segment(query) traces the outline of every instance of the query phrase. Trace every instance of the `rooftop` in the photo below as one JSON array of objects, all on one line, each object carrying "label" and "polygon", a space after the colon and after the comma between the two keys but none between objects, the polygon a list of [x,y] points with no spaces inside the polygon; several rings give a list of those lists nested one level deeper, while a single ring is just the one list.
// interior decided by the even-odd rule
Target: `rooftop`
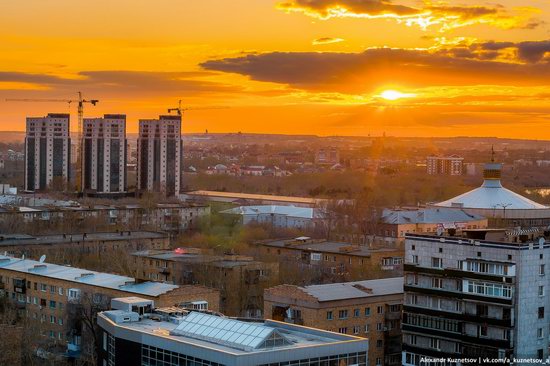
[{"label": "rooftop", "polygon": [[206,190],[199,190],[185,193],[185,195],[193,196],[212,197],[217,197],[233,199],[238,199],[259,200],[270,201],[291,202],[305,204],[316,204],[325,200],[321,199],[309,198],[305,197],[285,196],[254,194],[231,192],[208,191]]},{"label": "rooftop", "polygon": [[484,220],[483,216],[468,213],[462,210],[446,208],[429,208],[414,210],[395,210],[387,209],[382,212],[382,219],[385,223],[392,224],[415,224],[422,223],[426,224],[453,223],[458,223],[471,221]]},{"label": "rooftop", "polygon": [[274,214],[307,219],[312,219],[315,213],[313,208],[303,207],[290,206],[278,205],[256,205],[252,206],[242,206],[222,211],[220,212],[227,214],[250,215]]},{"label": "rooftop", "polygon": [[173,251],[169,250],[146,250],[133,253],[132,255],[136,256],[169,261],[188,263],[201,263],[221,267],[236,267],[259,263],[263,263],[254,260],[252,257],[236,255],[217,255],[202,253],[197,248],[179,248]]},{"label": "rooftop", "polygon": [[161,232],[139,231],[124,231],[120,232],[98,232],[82,234],[67,234],[45,235],[38,235],[34,236],[23,234],[0,234],[0,246],[40,245],[53,245],[73,242],[92,241],[111,241],[135,239],[153,239],[168,238],[167,234]]},{"label": "rooftop", "polygon": [[153,320],[146,316],[138,321],[127,321],[120,323],[116,323],[120,310],[101,312],[98,319],[101,325],[118,326],[128,330],[151,336],[157,336],[169,341],[177,342],[181,347],[190,346],[205,350],[211,350],[233,355],[247,355],[275,351],[279,352],[286,350],[317,346],[327,346],[344,342],[354,342],[367,347],[367,339],[310,328],[268,320],[262,321],[246,321],[198,312],[191,312],[181,317],[174,317],[169,320],[165,319],[161,321]]},{"label": "rooftop", "polygon": [[303,250],[314,252],[344,254],[358,256],[368,257],[373,253],[387,252],[392,253],[396,251],[396,249],[389,248],[371,249],[365,246],[353,245],[349,243],[342,242],[314,240],[306,237],[292,239],[291,240],[283,239],[258,243],[261,245],[273,247],[294,249]]},{"label": "rooftop", "polygon": [[402,294],[404,281],[403,277],[390,278],[340,283],[315,285],[300,287],[301,290],[316,298],[321,302],[326,301],[342,300],[356,298],[363,298],[381,296],[395,294]]},{"label": "rooftop", "polygon": [[137,283],[134,278],[114,274],[92,271],[78,268],[47,263],[28,259],[16,258],[8,256],[0,255],[0,269],[14,271],[22,275],[27,274],[37,275],[54,279],[64,280],[78,284],[84,284],[104,288],[113,289],[130,293],[151,296],[155,297],[169,292],[179,287],[179,286],[155,282],[147,282]]}]

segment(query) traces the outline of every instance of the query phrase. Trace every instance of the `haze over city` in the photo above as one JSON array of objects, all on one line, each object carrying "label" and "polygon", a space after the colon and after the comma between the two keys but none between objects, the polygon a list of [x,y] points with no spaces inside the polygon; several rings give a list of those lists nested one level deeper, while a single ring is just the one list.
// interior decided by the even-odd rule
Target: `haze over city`
[{"label": "haze over city", "polygon": [[233,1],[209,0],[197,2],[128,0],[83,2],[63,0],[3,2],[0,15],[2,52],[0,63],[0,126],[2,130],[23,131],[25,116],[42,115],[49,111],[75,113],[77,108],[61,104],[4,102],[4,98],[75,98],[77,91],[82,91],[85,97],[102,100],[97,106],[86,111],[87,118],[107,113],[127,113],[129,132],[137,132],[137,119],[157,116],[182,99],[187,107],[225,107],[191,111],[184,117],[184,132],[237,132],[338,135],[448,136],[490,136],[541,139],[550,138],[549,126],[550,30],[549,20],[550,3],[545,0],[485,2],[465,0],[460,2],[327,0]]}]

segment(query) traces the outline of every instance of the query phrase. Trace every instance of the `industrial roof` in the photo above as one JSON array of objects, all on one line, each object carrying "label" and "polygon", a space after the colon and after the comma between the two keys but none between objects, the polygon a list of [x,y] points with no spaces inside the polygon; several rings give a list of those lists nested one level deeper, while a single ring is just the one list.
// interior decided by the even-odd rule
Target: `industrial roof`
[{"label": "industrial roof", "polygon": [[351,243],[328,241],[302,240],[295,239],[293,240],[277,240],[259,243],[260,245],[283,248],[289,249],[304,250],[312,252],[342,254],[358,256],[369,257],[374,252],[385,252],[392,253],[397,251],[396,249],[390,248],[370,249],[365,246],[352,245]]},{"label": "industrial roof", "polygon": [[393,210],[387,209],[382,212],[382,219],[385,223],[392,224],[413,224],[422,223],[427,224],[450,223],[474,221],[485,219],[482,216],[468,213],[462,210],[451,209],[441,207],[443,208],[427,208],[415,210]]},{"label": "industrial roof", "polygon": [[48,245],[68,243],[72,242],[91,241],[111,241],[135,239],[155,239],[168,237],[166,233],[147,231],[124,231],[120,232],[98,232],[82,234],[70,234],[40,235],[34,236],[23,234],[0,234],[0,246],[38,245]]},{"label": "industrial roof", "polygon": [[159,282],[149,282],[137,283],[134,278],[114,274],[92,271],[78,268],[46,263],[28,259],[23,259],[0,255],[0,269],[10,270],[24,274],[31,274],[36,275],[73,282],[76,284],[81,283],[97,287],[113,289],[130,293],[152,296],[158,296],[169,292],[178,288],[178,286]]},{"label": "industrial roof", "polygon": [[269,201],[293,202],[298,203],[315,204],[326,200],[321,199],[309,198],[305,197],[283,196],[272,195],[254,194],[243,193],[229,192],[209,191],[205,190],[198,190],[194,191],[185,193],[187,195],[197,196],[212,197],[218,197],[238,199],[262,200]]},{"label": "industrial roof", "polygon": [[282,215],[287,216],[308,219],[312,219],[314,216],[314,209],[307,207],[303,207],[276,205],[255,205],[253,206],[242,206],[226,210],[221,212],[227,214],[250,215],[252,216],[266,214]]},{"label": "industrial roof", "polygon": [[371,280],[349,282],[306,286],[301,288],[303,291],[316,298],[321,302],[326,301],[344,300],[346,299],[372,297],[395,294],[403,294],[404,277],[396,277],[390,278]]},{"label": "industrial roof", "polygon": [[173,335],[178,335],[212,342],[243,350],[267,348],[270,340],[276,339],[280,341],[280,345],[287,345],[291,343],[275,329],[259,323],[246,322],[197,312],[193,312],[184,317],[183,321],[170,333]]}]

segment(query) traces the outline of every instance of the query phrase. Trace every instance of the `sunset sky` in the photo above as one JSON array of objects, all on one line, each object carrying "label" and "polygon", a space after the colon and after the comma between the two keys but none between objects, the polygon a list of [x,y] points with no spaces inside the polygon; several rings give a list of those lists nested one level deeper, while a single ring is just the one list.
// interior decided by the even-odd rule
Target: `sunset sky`
[{"label": "sunset sky", "polygon": [[89,117],[110,113],[127,113],[129,132],[137,132],[137,119],[159,116],[182,99],[186,106],[197,109],[186,112],[183,122],[184,132],[245,132],[333,135],[454,136],[460,135],[550,139],[550,0],[440,1],[378,0],[111,0],[81,1],[69,0],[0,1],[0,130],[24,130],[25,116],[70,111],[76,121],[75,107],[64,103],[36,103],[6,102],[4,98],[75,98],[78,90],[86,97],[101,100],[96,107],[86,107],[85,114]]}]

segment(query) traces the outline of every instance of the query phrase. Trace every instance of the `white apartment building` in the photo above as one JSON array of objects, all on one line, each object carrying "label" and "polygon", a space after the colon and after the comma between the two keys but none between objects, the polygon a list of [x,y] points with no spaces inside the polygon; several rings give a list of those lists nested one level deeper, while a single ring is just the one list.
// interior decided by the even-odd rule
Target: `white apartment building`
[{"label": "white apartment building", "polygon": [[83,192],[107,193],[119,193],[127,191],[127,173],[126,169],[127,153],[126,128],[126,115],[120,114],[107,114],[102,118],[85,118],[83,124],[83,149],[82,170]]},{"label": "white apartment building", "polygon": [[56,189],[64,189],[69,180],[70,162],[70,114],[65,114],[50,113],[44,117],[28,117],[26,121],[25,154],[25,190],[30,191],[43,190],[47,188]]},{"label": "white apartment building", "polygon": [[181,181],[182,150],[181,127],[181,116],[160,116],[159,119],[139,120],[138,157],[138,170],[137,185],[138,191],[150,191],[163,193],[166,196],[173,196],[180,193]]}]

